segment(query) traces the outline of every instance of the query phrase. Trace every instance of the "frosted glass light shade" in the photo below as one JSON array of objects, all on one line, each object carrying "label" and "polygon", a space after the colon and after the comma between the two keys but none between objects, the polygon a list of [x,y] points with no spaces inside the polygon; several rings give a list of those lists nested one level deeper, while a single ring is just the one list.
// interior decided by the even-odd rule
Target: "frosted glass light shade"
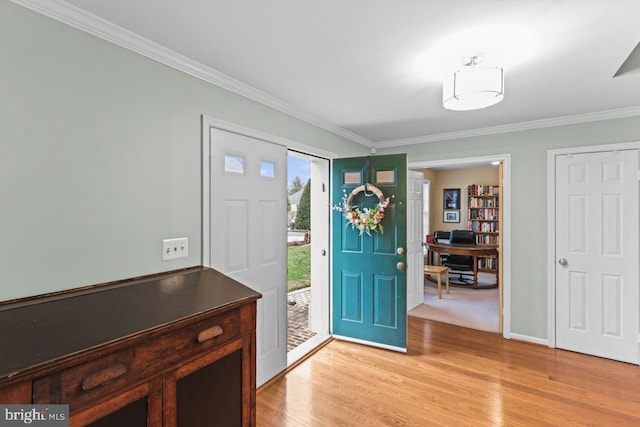
[{"label": "frosted glass light shade", "polygon": [[504,76],[502,68],[469,66],[461,69],[454,73],[451,78],[444,82],[443,89],[443,105],[445,109],[457,111],[465,111],[486,108],[500,102],[504,96]]}]

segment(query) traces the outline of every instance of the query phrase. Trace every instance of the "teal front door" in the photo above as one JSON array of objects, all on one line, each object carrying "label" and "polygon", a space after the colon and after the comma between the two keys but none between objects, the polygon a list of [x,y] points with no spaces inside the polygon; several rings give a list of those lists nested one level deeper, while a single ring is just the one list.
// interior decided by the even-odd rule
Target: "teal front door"
[{"label": "teal front door", "polygon": [[340,159],[334,160],[332,177],[333,205],[340,206],[342,210],[333,209],[333,264],[332,297],[333,303],[332,332],[335,337],[348,339],[400,351],[406,351],[407,336],[406,251],[406,193],[407,171],[406,154]]}]

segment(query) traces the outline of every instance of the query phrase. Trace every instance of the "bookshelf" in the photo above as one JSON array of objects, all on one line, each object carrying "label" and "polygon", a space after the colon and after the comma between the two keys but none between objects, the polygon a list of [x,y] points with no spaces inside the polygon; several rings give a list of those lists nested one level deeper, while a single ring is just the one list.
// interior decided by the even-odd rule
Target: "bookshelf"
[{"label": "bookshelf", "polygon": [[[476,244],[495,245],[499,244],[500,217],[499,213],[500,205],[500,199],[499,186],[495,185],[489,185],[473,184],[468,186],[467,209],[467,229],[475,232],[476,238]],[[494,273],[496,269],[497,261],[495,257],[478,257],[478,271],[490,272]]]}]

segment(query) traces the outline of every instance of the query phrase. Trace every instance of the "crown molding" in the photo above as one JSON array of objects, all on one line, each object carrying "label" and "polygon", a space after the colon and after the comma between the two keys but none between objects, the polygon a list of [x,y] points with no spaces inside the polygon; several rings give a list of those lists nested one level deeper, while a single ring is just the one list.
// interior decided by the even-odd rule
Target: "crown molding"
[{"label": "crown molding", "polygon": [[385,148],[419,144],[441,141],[497,134],[529,130],[591,122],[636,116],[640,116],[640,107],[630,107],[591,113],[567,116],[516,123],[504,125],[452,132],[399,139],[374,142],[375,148]]},{"label": "crown molding", "polygon": [[9,0],[14,3],[139,54],[207,82],[271,108],[359,144],[372,149],[404,146],[487,135],[513,132],[635,116],[640,115],[640,107],[631,107],[606,111],[523,122],[497,126],[399,139],[379,141],[373,141],[346,129],[332,122],[307,112],[276,97],[158,44],[61,0]]},{"label": "crown molding", "polygon": [[373,147],[372,141],[324,119],[309,113],[269,94],[165,47],[68,3],[58,0],[9,0],[14,3],[122,47],[168,66],[281,112],[369,148]]}]

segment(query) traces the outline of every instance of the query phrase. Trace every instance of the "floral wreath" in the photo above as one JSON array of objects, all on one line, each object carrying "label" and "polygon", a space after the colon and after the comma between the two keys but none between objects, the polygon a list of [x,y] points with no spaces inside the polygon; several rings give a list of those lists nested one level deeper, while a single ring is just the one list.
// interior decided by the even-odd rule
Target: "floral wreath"
[{"label": "floral wreath", "polygon": [[[371,232],[379,231],[383,235],[384,229],[381,223],[383,218],[385,217],[384,212],[389,203],[389,199],[384,197],[384,195],[380,189],[370,184],[365,184],[355,188],[348,196],[344,193],[342,206],[335,207],[336,210],[342,211],[347,223],[346,226],[351,225],[352,229],[358,229],[361,236],[364,231],[371,237]],[[370,192],[378,197],[379,201],[373,208],[364,208],[362,209],[358,206],[352,207],[352,203],[355,196],[363,191],[368,197]]]}]

